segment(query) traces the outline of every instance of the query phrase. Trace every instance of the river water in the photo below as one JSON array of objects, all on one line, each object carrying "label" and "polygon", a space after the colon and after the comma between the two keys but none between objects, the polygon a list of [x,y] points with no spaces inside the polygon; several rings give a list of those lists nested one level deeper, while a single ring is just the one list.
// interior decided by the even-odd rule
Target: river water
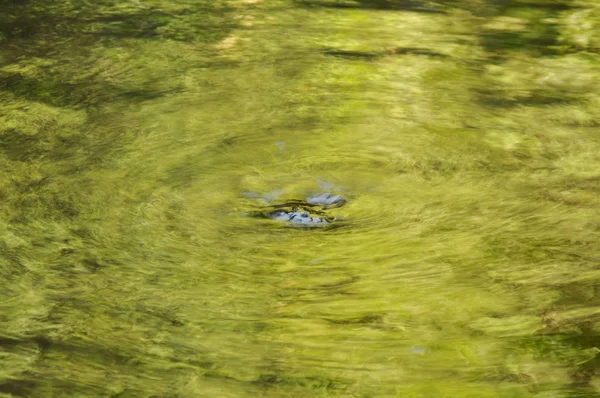
[{"label": "river water", "polygon": [[[600,269],[600,139],[600,9],[595,1],[505,0],[403,1],[399,0],[85,1],[1,1],[0,36],[0,397],[600,397]],[[294,228],[283,222],[246,216],[258,207],[329,192],[347,199],[346,205],[326,211],[340,220],[325,228]]]}]

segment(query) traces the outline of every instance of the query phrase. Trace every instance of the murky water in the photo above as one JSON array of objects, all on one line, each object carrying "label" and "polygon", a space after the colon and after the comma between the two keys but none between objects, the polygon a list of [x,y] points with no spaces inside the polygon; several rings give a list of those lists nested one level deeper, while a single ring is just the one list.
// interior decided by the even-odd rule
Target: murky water
[{"label": "murky water", "polygon": [[[60,1],[1,1],[0,78],[2,109],[0,116],[0,397],[593,397],[599,396],[600,282],[600,143],[597,129],[600,122],[600,10],[595,1],[497,1],[303,0],[66,2]],[[252,211],[321,193],[341,196],[346,205],[325,210],[334,222],[321,228],[294,228],[284,221],[247,216]]]}]

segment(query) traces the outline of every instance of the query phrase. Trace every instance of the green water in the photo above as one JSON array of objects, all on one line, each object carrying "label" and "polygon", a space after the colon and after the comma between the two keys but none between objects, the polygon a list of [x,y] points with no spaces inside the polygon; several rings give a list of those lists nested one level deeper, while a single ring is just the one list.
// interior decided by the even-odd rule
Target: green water
[{"label": "green water", "polygon": [[[600,397],[600,65],[600,8],[596,0],[476,0],[432,1],[370,0],[114,1],[2,0],[0,20],[0,397]],[[344,220],[340,228],[303,229],[243,216],[257,205],[245,192],[296,200],[318,192],[333,192],[349,200],[345,206],[327,211]]]}]

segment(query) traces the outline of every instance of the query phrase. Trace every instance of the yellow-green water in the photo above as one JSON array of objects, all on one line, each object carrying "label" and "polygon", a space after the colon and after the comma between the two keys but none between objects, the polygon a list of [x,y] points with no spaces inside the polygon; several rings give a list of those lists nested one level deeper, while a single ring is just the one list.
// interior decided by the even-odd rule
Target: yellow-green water
[{"label": "yellow-green water", "polygon": [[[600,9],[595,1],[456,0],[447,2],[300,0],[191,1],[1,1],[0,22],[0,397],[600,397],[600,244],[600,54]],[[291,199],[326,190],[346,197],[347,205],[329,212],[345,219],[343,228],[311,230],[287,227],[274,221],[243,217],[257,202],[242,196],[249,191]]]}]

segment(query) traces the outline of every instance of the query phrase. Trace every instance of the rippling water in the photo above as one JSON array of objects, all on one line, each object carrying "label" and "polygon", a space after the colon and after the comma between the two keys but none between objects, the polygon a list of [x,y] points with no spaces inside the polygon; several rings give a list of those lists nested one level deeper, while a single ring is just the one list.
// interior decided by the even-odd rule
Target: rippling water
[{"label": "rippling water", "polygon": [[[498,1],[302,0],[69,2],[4,0],[0,17],[0,221],[0,397],[328,397],[599,397],[600,281],[599,261],[600,125],[600,10],[595,1]],[[283,222],[246,216],[249,211],[318,193],[341,195],[348,203],[326,212],[340,220],[325,228],[294,228]]]}]

